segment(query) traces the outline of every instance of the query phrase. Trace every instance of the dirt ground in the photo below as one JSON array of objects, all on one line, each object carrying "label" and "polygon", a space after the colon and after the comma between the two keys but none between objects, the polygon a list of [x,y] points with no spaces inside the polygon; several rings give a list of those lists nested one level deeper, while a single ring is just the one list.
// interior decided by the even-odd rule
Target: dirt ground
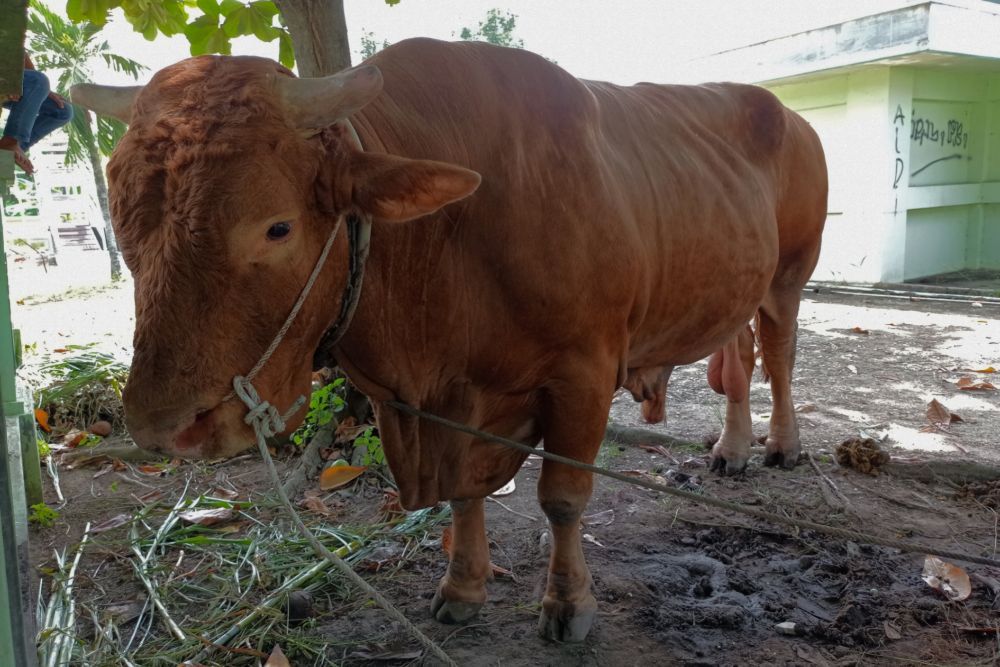
[{"label": "dirt ground", "polygon": [[[972,630],[997,627],[1000,614],[1000,570],[962,563],[973,579],[970,598],[950,603],[920,579],[924,556],[836,540],[686,503],[600,477],[585,522],[585,550],[600,608],[594,628],[584,644],[566,645],[542,641],[535,632],[548,555],[545,521],[533,497],[540,461],[531,458],[516,478],[517,491],[486,504],[493,563],[512,572],[489,583],[489,600],[477,619],[464,626],[444,626],[429,617],[429,603],[447,563],[437,527],[403,558],[388,557],[384,568],[364,575],[461,665],[994,665],[1000,656],[1000,634]],[[831,458],[835,445],[860,433],[882,438],[895,460],[1000,463],[997,429],[1000,397],[996,391],[961,391],[955,382],[965,374],[1000,385],[1000,375],[967,371],[1000,366],[1000,306],[806,293],[803,301],[794,389],[804,444],[846,502],[806,463],[789,472],[763,468],[757,454],[743,478],[720,478],[708,472],[704,447],[679,444],[656,454],[635,444],[604,443],[598,463],[611,469],[636,471],[709,494],[792,516],[997,558],[1000,487],[983,485],[979,497],[943,478],[929,483],[892,475],[869,476],[839,467]],[[189,475],[197,489],[225,482],[251,501],[266,493],[268,483],[255,456],[224,465],[185,464],[165,477],[98,473],[94,466],[62,471],[61,485],[67,501],[55,526],[32,531],[32,555],[38,567],[51,565],[51,551],[79,540],[83,521],[101,521],[136,505],[134,497],[158,487],[170,502]],[[325,660],[291,658],[291,664],[402,664],[412,661],[416,643],[378,609],[351,592],[335,587],[315,603],[318,614],[298,631],[330,638]],[[27,343],[37,342],[40,350],[63,343],[71,330],[74,343],[86,343],[71,323],[86,322],[84,330],[109,351],[128,348],[128,285],[93,295],[26,305],[16,315]],[[704,362],[675,370],[668,392],[667,422],[650,429],[691,443],[720,428],[725,403],[706,386]],[[96,611],[142,597],[140,587],[110,543],[85,555],[78,595]],[[353,487],[324,496],[334,523],[359,523],[373,518],[383,498],[380,480],[368,473]],[[755,381],[752,390],[755,427],[763,435],[770,404],[768,385]],[[623,392],[614,402],[611,419],[622,425],[641,425],[638,406]],[[963,420],[926,433],[929,400],[938,400]],[[249,658],[235,655],[205,664],[256,664]],[[776,624],[794,622],[793,634],[781,634]],[[273,521],[273,512],[262,511],[260,521]],[[57,505],[50,482],[46,500]]]}]

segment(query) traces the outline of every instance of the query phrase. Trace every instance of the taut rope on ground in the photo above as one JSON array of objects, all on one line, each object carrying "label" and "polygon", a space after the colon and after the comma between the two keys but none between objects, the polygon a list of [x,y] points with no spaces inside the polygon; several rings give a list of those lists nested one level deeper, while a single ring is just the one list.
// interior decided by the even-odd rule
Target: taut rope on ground
[{"label": "taut rope on ground", "polygon": [[895,548],[905,552],[920,553],[996,567],[1000,568],[1000,560],[941,549],[920,543],[879,536],[788,517],[732,502],[667,486],[662,484],[630,476],[559,455],[480,430],[424,411],[395,400],[388,400],[385,404],[399,411],[476,437],[579,469],[694,502],[754,517],[775,524],[811,530],[851,541]]}]

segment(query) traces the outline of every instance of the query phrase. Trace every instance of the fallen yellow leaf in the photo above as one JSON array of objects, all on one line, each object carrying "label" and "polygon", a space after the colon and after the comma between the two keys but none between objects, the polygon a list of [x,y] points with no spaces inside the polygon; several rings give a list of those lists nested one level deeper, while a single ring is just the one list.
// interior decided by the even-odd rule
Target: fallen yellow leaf
[{"label": "fallen yellow leaf", "polygon": [[39,408],[34,410],[34,413],[37,421],[42,430],[48,433],[51,432],[51,428],[49,424],[49,414],[44,410]]},{"label": "fallen yellow leaf", "polygon": [[320,476],[320,488],[323,490],[330,490],[338,488],[347,484],[357,478],[366,470],[366,466],[334,465],[323,470]]}]

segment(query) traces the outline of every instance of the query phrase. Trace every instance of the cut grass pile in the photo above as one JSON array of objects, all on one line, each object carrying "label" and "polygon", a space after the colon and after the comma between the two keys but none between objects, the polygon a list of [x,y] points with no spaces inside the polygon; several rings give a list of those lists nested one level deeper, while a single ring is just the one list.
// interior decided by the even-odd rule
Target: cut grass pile
[{"label": "cut grass pile", "polygon": [[[313,629],[318,619],[290,620],[289,597],[315,600],[317,609],[341,607],[344,597],[353,595],[328,561],[320,559],[270,501],[242,502],[213,495],[188,496],[186,488],[172,504],[153,498],[136,511],[90,527],[74,554],[56,554],[56,566],[41,588],[47,592],[45,604],[40,590],[39,610],[42,665],[81,664],[97,667],[125,665],[174,667],[183,663],[232,667],[260,664],[278,643],[294,665],[334,665],[339,641]],[[310,512],[303,517],[323,544],[350,563],[371,566],[390,545],[399,563],[438,526],[451,518],[449,506],[396,515],[378,523],[355,526],[329,525]],[[100,572],[114,562],[127,564],[134,583],[119,583],[115,592],[102,589]],[[89,575],[88,595],[81,596],[80,572],[76,571],[82,551],[87,561],[100,561]],[[357,645],[361,637],[340,638],[342,645]],[[131,592],[131,599],[119,599],[125,589]]]}]

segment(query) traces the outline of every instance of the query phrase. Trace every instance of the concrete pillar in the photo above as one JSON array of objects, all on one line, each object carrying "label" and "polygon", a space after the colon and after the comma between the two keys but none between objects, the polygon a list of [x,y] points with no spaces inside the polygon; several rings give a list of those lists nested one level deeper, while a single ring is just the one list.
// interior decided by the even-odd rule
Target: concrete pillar
[{"label": "concrete pillar", "polygon": [[868,251],[861,264],[849,272],[852,281],[877,282],[895,282],[902,281],[906,234],[906,191],[908,184],[910,118],[911,114],[913,79],[912,72],[904,68],[882,66],[859,70],[850,74],[848,80],[845,138],[852,147],[852,161],[857,167],[845,176],[845,213],[862,224],[868,235],[857,242]]}]

